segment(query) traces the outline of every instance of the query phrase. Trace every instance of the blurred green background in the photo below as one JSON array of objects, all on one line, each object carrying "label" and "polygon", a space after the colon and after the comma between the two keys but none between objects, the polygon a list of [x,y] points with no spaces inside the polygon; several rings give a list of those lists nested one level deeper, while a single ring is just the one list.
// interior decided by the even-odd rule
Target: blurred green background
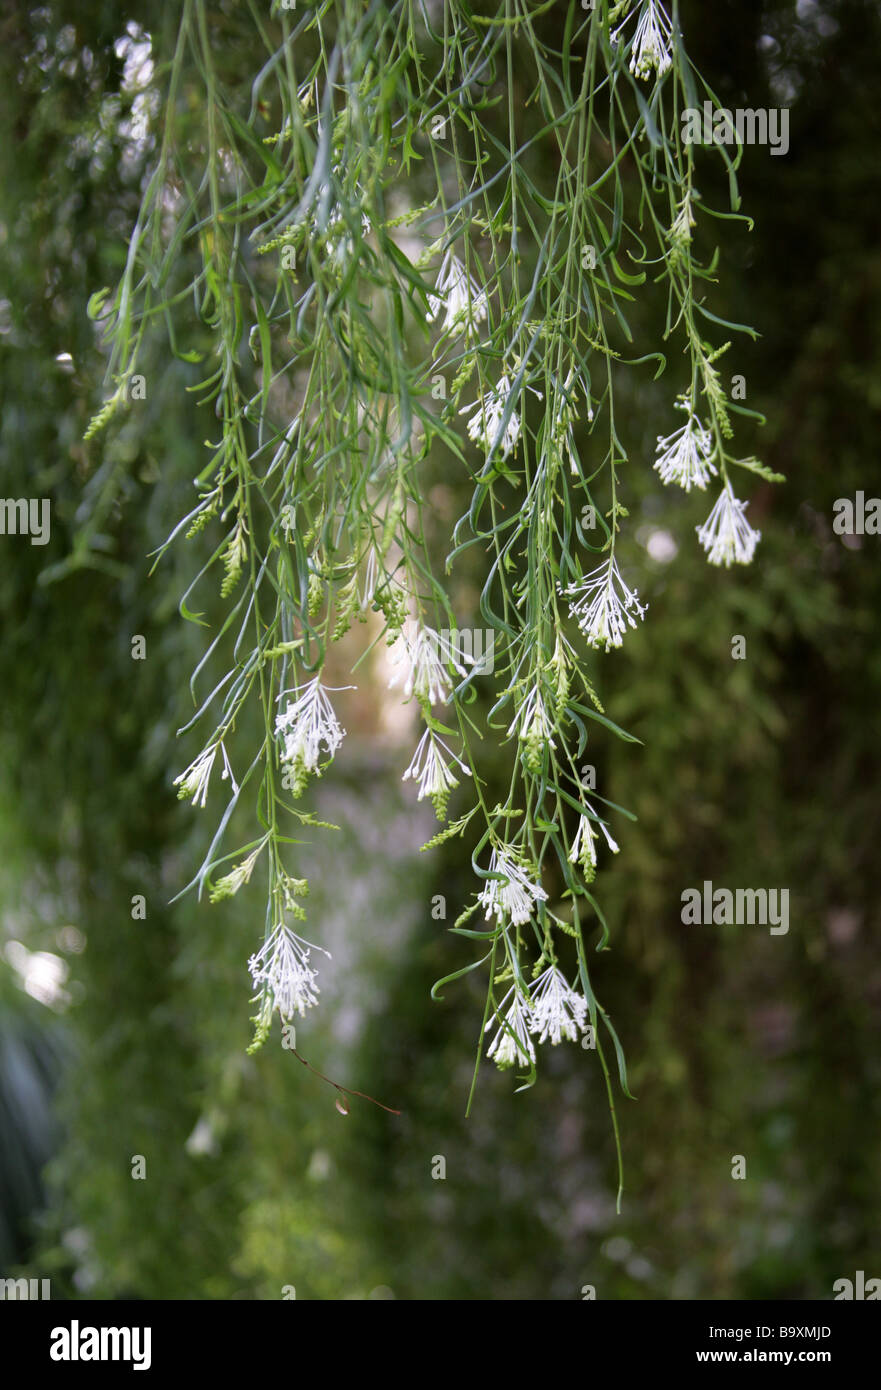
[{"label": "blurred green background", "polygon": [[[762,333],[736,342],[722,362],[769,424],[737,438],[789,481],[744,490],[763,538],[751,570],[710,571],[693,535],[708,498],[662,492],[650,467],[656,434],[669,432],[676,371],[629,388],[628,568],[650,613],[622,650],[596,662],[596,687],[608,711],[645,745],[598,742],[590,755],[606,794],[638,815],[597,880],[613,949],[593,961],[593,982],[626,1048],[636,1103],[619,1098],[627,1183],[619,1218],[608,1110],[596,1057],[571,1046],[546,1051],[536,1088],[516,1095],[511,1075],[483,1068],[472,1118],[463,1118],[483,1000],[471,976],[429,1000],[432,982],[467,962],[470,950],[430,915],[433,896],[444,894],[452,922],[475,886],[459,842],[419,855],[434,826],[399,780],[410,738],[382,732],[367,691],[345,713],[347,756],[321,784],[317,810],[344,833],[318,835],[294,871],[310,874],[309,922],[335,959],[322,973],[322,1006],[298,1028],[299,1044],[315,1067],[402,1110],[397,1119],[360,1102],[340,1116],[333,1095],[274,1040],[250,1058],[247,959],[263,931],[259,887],[215,908],[188,898],[168,907],[205,852],[209,818],[176,801],[171,780],[199,749],[174,735],[189,716],[187,681],[203,637],[176,613],[196,552],[173,549],[151,577],[149,555],[188,507],[211,421],[184,388],[196,379],[156,341],[147,352],[148,398],[97,441],[81,443],[104,367],[86,300],[120,273],[149,158],[131,85],[151,35],[154,58],[169,55],[177,6],[62,0],[50,8],[24,5],[0,18],[0,493],[53,499],[51,543],[1,542],[0,862],[0,1274],[51,1277],[53,1297],[278,1298],[293,1284],[298,1298],[573,1299],[590,1283],[602,1299],[830,1298],[835,1278],[881,1274],[881,959],[878,952],[881,537],[832,534],[834,499],[881,492],[881,167],[876,94],[881,12],[867,0],[683,3],[688,50],[725,105],[790,107],[789,155],[747,147],[739,179],[753,234],[737,223],[712,224],[723,251],[711,308]],[[790,931],[682,926],[679,895],[708,878],[716,885],[790,887]],[[247,95],[256,60],[247,5],[214,6],[219,64]],[[437,466],[438,554],[467,485]],[[699,164],[701,193],[725,207],[725,171]],[[82,527],[91,528],[88,564],[64,564]],[[147,660],[131,660],[132,635],[147,637]],[[747,1180],[732,1181],[732,1156],[746,1157]],[[131,918],[134,894],[146,895],[146,920]],[[746,660],[731,659],[733,635],[746,637]],[[132,1180],[133,1155],[145,1156],[146,1180]],[[563,1],[542,22],[561,24]]]}]

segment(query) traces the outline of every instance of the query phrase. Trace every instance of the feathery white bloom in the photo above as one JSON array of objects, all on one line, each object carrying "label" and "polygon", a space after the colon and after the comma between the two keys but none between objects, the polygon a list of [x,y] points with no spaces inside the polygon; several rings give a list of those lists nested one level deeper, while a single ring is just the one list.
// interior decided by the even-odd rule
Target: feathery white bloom
[{"label": "feathery white bloom", "polygon": [[[529,1031],[532,1019],[531,1008],[516,990],[512,988],[501,1003],[497,1012],[499,1015],[513,992],[515,998],[504,1016],[505,1026],[500,1025],[497,1032],[488,1049],[487,1056],[493,1058],[500,1069],[508,1068],[516,1064],[523,1064],[528,1061],[535,1062],[535,1050]],[[487,1023],[485,1031],[489,1030],[496,1020],[494,1016]]]},{"label": "feathery white bloom", "polygon": [[336,717],[332,705],[318,676],[306,685],[293,702],[289,701],[285,711],[276,717],[275,734],[283,738],[282,762],[299,765],[311,772],[316,769],[320,753],[320,747],[323,742],[328,752],[333,757],[345,734]]},{"label": "feathery white bloom", "polygon": [[554,724],[547,711],[540,688],[536,684],[527,697],[519,706],[512,722],[507,731],[509,737],[519,725],[519,739],[523,741],[533,741],[556,748],[552,736]]},{"label": "feathery white bloom", "polygon": [[192,799],[193,804],[205,808],[210,777],[218,748],[220,748],[224,767],[221,776],[223,780],[229,779],[235,793],[239,790],[223,743],[220,739],[210,747],[204,750],[184,772],[174,779],[174,785],[179,787],[178,799]]},{"label": "feathery white bloom", "polygon": [[634,614],[642,620],[646,607],[639,604],[637,590],[630,591],[621,577],[613,555],[578,584],[560,590],[561,594],[574,600],[570,606],[570,615],[577,619],[579,627],[591,646],[602,649],[621,646],[627,625],[636,629]]},{"label": "feathery white bloom", "polygon": [[[578,828],[568,858],[569,862],[573,864],[583,862],[595,868],[597,863],[595,843],[596,839],[596,832],[592,818],[583,814],[580,818]],[[602,821],[596,820],[610,850],[614,853],[619,853],[619,847]],[[589,810],[593,812],[593,807],[586,801]]]},{"label": "feathery white bloom", "polygon": [[311,950],[321,948],[313,947],[280,921],[258,952],[249,959],[248,966],[255,988],[265,983],[269,986],[282,1018],[290,1018],[296,1011],[302,1018],[306,1008],[316,1005],[319,992],[316,973],[309,965]]},{"label": "feathery white bloom", "polygon": [[761,537],[761,532],[750,527],[745,516],[747,503],[737,500],[727,482],[709,517],[702,527],[696,528],[700,542],[706,552],[709,563],[729,567],[734,562],[746,565],[752,561],[756,546]]},{"label": "feathery white bloom", "polygon": [[711,461],[713,441],[711,432],[701,424],[686,402],[680,406],[688,412],[687,422],[681,429],[666,437],[658,437],[657,442],[658,457],[653,465],[664,483],[676,483],[689,493],[693,485],[703,491],[712,476],[717,475],[717,469]]},{"label": "feathery white bloom", "polygon": [[574,1042],[584,1029],[588,1012],[588,1005],[584,996],[570,987],[557,967],[551,964],[539,977],[532,986],[532,1010],[531,1031],[538,1035],[538,1042],[542,1043],[549,1037],[552,1045],[557,1045],[564,1038]]},{"label": "feathery white bloom", "polygon": [[443,658],[449,659],[460,674],[467,674],[453,658],[448,645],[445,649],[436,630],[409,618],[402,629],[390,653],[390,662],[401,669],[393,672],[387,687],[394,688],[403,674],[404,678],[403,692],[408,700],[412,694],[433,704],[446,702],[453,686]]},{"label": "feathery white bloom", "polygon": [[[472,441],[481,445],[488,453],[495,442],[511,391],[511,386],[507,376],[503,374],[494,390],[489,391],[467,424],[467,432]],[[517,443],[521,430],[520,416],[512,410],[499,444],[499,450],[503,458],[507,458]],[[462,408],[459,413],[463,414],[474,409],[474,404]]]},{"label": "feathery white bloom", "polygon": [[[659,0],[646,0],[635,33],[631,52],[630,71],[639,78],[648,79],[654,69],[660,78],[672,65],[670,46],[672,28],[669,18]],[[625,25],[621,25],[612,38],[617,42],[617,37]]]},{"label": "feathery white bloom", "polygon": [[530,879],[523,866],[517,862],[514,851],[507,849],[497,851],[493,849],[488,871],[503,875],[505,882],[495,879],[487,879],[478,899],[479,903],[485,908],[485,917],[489,918],[493,912],[499,921],[509,915],[513,925],[523,925],[528,921],[537,902],[546,900],[548,895],[539,884]]},{"label": "feathery white bloom", "polygon": [[179,787],[178,799],[191,799],[194,805],[204,808],[206,804],[207,792],[211,773],[219,744],[215,743],[212,747],[203,750],[190,766],[174,780],[174,785]]},{"label": "feathery white bloom", "polygon": [[443,757],[444,753],[457,764],[465,775],[471,776],[470,770],[430,728],[425,730],[409,766],[403,775],[402,780],[412,778],[419,782],[418,801],[427,796],[432,797],[444,794],[460,784]]},{"label": "feathery white bloom", "polygon": [[431,319],[436,319],[446,310],[443,332],[463,331],[469,333],[487,317],[487,296],[457,257],[449,249],[444,257],[436,283],[436,294],[429,297],[429,310]]}]

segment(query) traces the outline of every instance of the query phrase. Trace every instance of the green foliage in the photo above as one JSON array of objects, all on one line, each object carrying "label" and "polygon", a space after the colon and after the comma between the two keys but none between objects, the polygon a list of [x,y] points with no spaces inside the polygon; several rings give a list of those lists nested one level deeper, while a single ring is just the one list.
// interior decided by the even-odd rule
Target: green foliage
[{"label": "green foliage", "polygon": [[[91,297],[90,314],[102,316],[112,394],[87,428],[87,440],[114,417],[161,322],[172,354],[208,363],[194,391],[215,412],[221,431],[195,481],[200,497],[160,549],[205,532],[204,559],[180,603],[184,617],[203,623],[190,604],[221,562],[220,599],[229,601],[193,676],[215,682],[193,719],[214,727],[176,785],[200,809],[221,766],[231,794],[193,885],[209,884],[240,801],[259,821],[267,877],[265,940],[248,961],[259,998],[251,1053],[269,1037],[273,1010],[286,1020],[319,1002],[313,945],[290,925],[306,917],[287,892],[291,812],[329,765],[345,735],[328,695],[329,649],[369,607],[377,614],[427,726],[407,772],[442,822],[463,773],[476,799],[471,856],[489,929],[471,931],[488,971],[483,1023],[500,1027],[488,1054],[536,1079],[533,1033],[556,1044],[602,1027],[628,1094],[622,1047],[590,984],[584,934],[609,931],[592,893],[600,846],[618,852],[605,812],[586,796],[579,766],[595,723],[629,741],[622,728],[599,711],[584,648],[615,649],[645,611],[618,568],[626,451],[616,408],[628,370],[666,367],[659,345],[678,341],[689,365],[682,429],[658,444],[660,477],[690,490],[719,475],[723,491],[699,537],[712,563],[749,562],[757,540],[727,479],[733,426],[718,363],[732,343],[711,344],[699,320],[738,328],[707,309],[702,283],[713,281],[717,255],[696,256],[695,228],[708,219],[695,179],[695,147],[680,140],[680,109],[702,89],[678,26],[654,0],[582,11],[570,0],[561,36],[547,13],[503,5],[484,17],[455,2],[444,6],[442,33],[410,5],[318,5],[297,15],[280,8],[269,25],[241,20],[244,51],[254,55],[247,115],[242,70],[233,83],[215,59],[210,6],[187,0],[162,87],[162,131],[116,291]],[[454,600],[463,552],[477,549],[482,594],[467,623],[485,622],[494,642],[496,703],[474,720],[476,669],[439,633],[458,629]],[[456,524],[441,583],[426,525],[432,472],[442,462],[474,490]],[[486,800],[480,743],[510,743],[510,784],[494,805]],[[556,935],[576,939],[578,989],[566,982]],[[439,725],[430,710],[450,700],[455,729]],[[736,163],[721,150],[736,210]],[[564,600],[582,635],[569,639]],[[586,512],[601,521],[595,538],[582,523]],[[461,735],[461,755],[438,735]]]}]

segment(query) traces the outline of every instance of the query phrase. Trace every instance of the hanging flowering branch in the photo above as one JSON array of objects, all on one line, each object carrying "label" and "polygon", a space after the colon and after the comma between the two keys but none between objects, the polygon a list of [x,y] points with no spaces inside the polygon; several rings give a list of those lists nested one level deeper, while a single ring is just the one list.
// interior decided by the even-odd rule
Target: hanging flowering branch
[{"label": "hanging flowering branch", "polygon": [[[302,1016],[320,1001],[317,946],[298,931],[306,882],[290,876],[291,826],[317,823],[301,803],[343,744],[327,655],[355,623],[378,616],[391,649],[391,687],[418,705],[424,730],[404,775],[444,818],[451,792],[471,801],[425,848],[455,836],[470,847],[476,890],[452,930],[474,942],[486,983],[487,1056],[534,1081],[538,1046],[583,1040],[598,1053],[615,1115],[603,1038],[612,1041],[622,1086],[628,1094],[621,1044],[590,983],[586,939],[599,924],[599,950],[609,937],[592,884],[629,814],[582,782],[578,761],[593,730],[630,738],[607,717],[594,690],[598,653],[618,648],[647,615],[621,555],[625,451],[619,436],[616,391],[627,374],[664,371],[663,345],[681,347],[689,369],[677,402],[685,423],[658,439],[657,458],[629,460],[688,492],[718,479],[722,490],[698,536],[711,565],[748,564],[759,540],[731,483],[736,466],[772,479],[760,463],[731,455],[732,413],[752,413],[726,399],[715,363],[730,344],[710,340],[720,324],[697,291],[712,278],[692,243],[710,215],[695,184],[695,147],[680,140],[679,120],[704,86],[687,58],[678,17],[656,0],[555,4],[501,0],[492,15],[477,15],[465,1],[275,5],[269,21],[254,17],[248,101],[220,80],[206,0],[185,0],[157,158],[116,296],[97,295],[92,312],[105,316],[112,392],[90,434],[117,410],[146,332],[159,317],[175,328],[171,350],[196,327],[212,341],[200,398],[212,404],[220,430],[196,479],[197,501],[159,551],[210,528],[215,549],[183,599],[218,564],[226,615],[199,668],[225,668],[195,717],[214,726],[193,764],[177,780],[181,795],[207,807],[219,748],[231,795],[194,886],[215,901],[244,889],[259,863],[267,881],[265,937],[248,962],[257,1000],[255,1046],[267,1036],[273,1016]],[[480,666],[448,639],[458,629],[446,578],[435,575],[426,527],[425,472],[441,456],[471,482],[472,501],[454,529],[446,574],[478,546],[486,578],[476,619],[492,633],[497,700],[481,726],[471,697]],[[488,803],[477,750],[483,736],[509,747],[510,785],[503,801]],[[649,276],[666,291],[666,327],[636,356],[626,306],[657,303]],[[258,840],[221,854],[230,817],[244,797],[261,828]],[[243,746],[244,710],[259,711],[262,737]],[[737,159],[716,147],[729,171],[735,213]]]}]

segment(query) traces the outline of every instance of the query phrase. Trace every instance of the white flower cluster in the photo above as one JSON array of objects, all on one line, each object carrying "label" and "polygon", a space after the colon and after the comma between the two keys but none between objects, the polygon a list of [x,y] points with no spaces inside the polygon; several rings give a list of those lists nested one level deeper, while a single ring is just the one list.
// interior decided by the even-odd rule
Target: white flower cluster
[{"label": "white flower cluster", "polygon": [[[418,782],[419,789],[417,799],[422,800],[425,796],[444,799],[449,792],[460,784],[451,769],[450,763],[455,763],[466,776],[471,776],[470,770],[431,729],[426,728],[409,766],[402,776],[402,780],[413,779]],[[445,760],[444,753],[450,761]]]},{"label": "white flower cluster", "polygon": [[[586,1029],[588,1015],[588,1002],[582,994],[570,987],[562,973],[555,965],[550,965],[533,984],[527,997],[514,985],[499,1005],[497,1016],[502,1017],[501,1010],[508,1008],[486,1053],[501,1069],[535,1062],[534,1036],[540,1044],[548,1041],[556,1046],[564,1039],[575,1042]],[[496,1019],[490,1019],[486,1026],[486,1032],[494,1025]]]},{"label": "white flower cluster", "polygon": [[[518,705],[513,719],[507,731],[508,738],[517,730],[524,766],[533,773],[538,773],[549,750],[554,750],[556,746],[553,735],[557,724],[557,715],[568,689],[565,673],[558,664],[552,671],[556,679],[556,686],[548,689],[546,697],[538,683],[534,684]],[[561,651],[558,638],[557,651]]]},{"label": "white flower cluster", "polygon": [[289,701],[284,712],[276,717],[275,732],[283,741],[282,762],[312,772],[316,771],[322,742],[330,756],[334,755],[345,734],[336,717],[333,708],[318,676],[306,685],[293,701]]},{"label": "white flower cluster", "polygon": [[255,988],[265,985],[271,990],[274,1003],[283,1019],[289,1019],[296,1013],[303,1017],[306,1009],[317,1004],[318,989],[316,972],[309,965],[311,950],[318,949],[302,939],[281,921],[276,926],[261,948],[247,963]]},{"label": "white flower cluster", "polygon": [[191,799],[194,805],[205,808],[211,773],[216,756],[217,745],[203,751],[185,771],[174,779],[174,785],[179,788],[178,795],[179,799]]},{"label": "white flower cluster", "polygon": [[412,695],[429,704],[446,703],[452,690],[452,683],[448,668],[451,664],[463,677],[467,672],[456,659],[449,642],[444,642],[434,629],[413,619],[408,619],[391,649],[390,662],[395,668],[388,682],[388,689],[395,688],[402,678],[405,698],[409,699]]},{"label": "white flower cluster", "polygon": [[[672,36],[672,26],[669,18],[659,0],[646,0],[635,33],[631,51],[630,70],[634,75],[642,79],[648,79],[654,71],[659,79],[673,65],[670,47]],[[623,25],[612,36],[616,42]]]},{"label": "white flower cluster", "polygon": [[[466,425],[469,438],[489,453],[499,436],[501,425],[511,392],[511,385],[506,374],[500,378],[496,388],[488,392]],[[499,440],[499,451],[503,459],[507,458],[518,442],[521,431],[520,416],[512,409]],[[474,410],[474,404],[462,408],[460,415]]]},{"label": "white flower cluster", "polygon": [[711,459],[714,448],[711,432],[702,425],[686,400],[676,403],[689,414],[684,426],[667,437],[658,436],[657,445],[658,457],[653,465],[664,483],[680,485],[687,493],[694,487],[703,490],[717,470]]},{"label": "white flower cluster", "polygon": [[598,825],[610,850],[614,853],[619,853],[619,847],[609,832],[604,822],[597,816],[595,822],[592,817],[596,815],[590,803],[584,802],[593,816],[581,815],[578,827],[568,858],[571,864],[581,863],[585,868],[595,869],[597,864],[596,847],[597,836],[594,824]]},{"label": "white flower cluster", "polygon": [[209,782],[218,749],[221,751],[224,769],[221,775],[223,780],[229,779],[235,793],[239,790],[226,751],[222,741],[217,741],[211,746],[203,750],[190,766],[174,780],[173,785],[178,786],[178,799],[190,799],[195,806],[205,809]]},{"label": "white flower cluster", "polygon": [[752,561],[761,533],[750,526],[745,517],[747,503],[737,500],[727,482],[709,517],[702,527],[696,528],[699,539],[706,552],[709,563],[729,567],[734,562],[746,565]]},{"label": "white flower cluster", "polygon": [[554,749],[556,746],[553,740],[554,721],[547,708],[545,700],[539,687],[535,685],[517,709],[514,719],[506,732],[509,738],[517,728],[519,740],[526,742],[535,741]]},{"label": "white flower cluster", "polygon": [[436,320],[445,312],[443,331],[471,334],[487,317],[488,302],[486,294],[468,273],[464,265],[449,249],[444,257],[436,283],[436,294],[429,297],[429,310],[431,319]]},{"label": "white flower cluster", "polygon": [[494,913],[499,921],[509,917],[513,925],[523,925],[528,921],[537,902],[546,900],[548,895],[539,884],[533,881],[517,858],[515,851],[510,849],[493,849],[488,872],[502,875],[504,880],[488,878],[477,900],[485,909],[485,917],[489,918]]},{"label": "white flower cluster", "polygon": [[[691,398],[685,394],[675,403],[688,414],[685,425],[668,437],[658,437],[655,467],[664,483],[679,485],[688,493],[693,486],[703,491],[718,470],[713,461],[714,445],[710,431],[702,425],[694,410]],[[752,561],[761,533],[750,526],[745,517],[747,503],[739,501],[734,495],[729,482],[725,478],[722,492],[706,522],[696,530],[710,563],[729,567],[733,563],[747,564]]]},{"label": "white flower cluster", "polygon": [[579,583],[560,590],[561,595],[574,600],[570,606],[570,615],[576,619],[581,630],[590,645],[599,649],[621,646],[627,625],[636,629],[635,617],[644,618],[645,606],[638,603],[638,593],[629,589],[621,577],[615,558],[611,557]]}]

